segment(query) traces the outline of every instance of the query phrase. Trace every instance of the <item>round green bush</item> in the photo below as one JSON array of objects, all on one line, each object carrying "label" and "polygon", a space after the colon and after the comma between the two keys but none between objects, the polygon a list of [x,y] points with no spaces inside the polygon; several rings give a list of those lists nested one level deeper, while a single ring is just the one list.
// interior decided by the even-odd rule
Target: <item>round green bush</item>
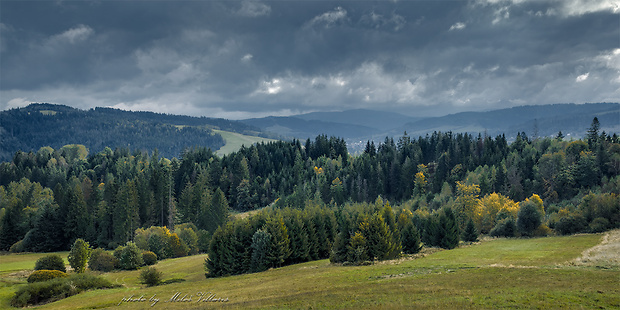
[{"label": "round green bush", "polygon": [[155,267],[148,267],[150,268],[143,269],[140,274],[140,277],[141,283],[145,284],[148,286],[155,286],[160,284],[161,282],[162,272],[158,271]]},{"label": "round green bush", "polygon": [[35,265],[34,270],[57,270],[62,272],[66,272],[65,262],[59,255],[55,254],[51,254],[41,258],[36,261]]},{"label": "round green bush", "polygon": [[153,265],[157,263],[157,256],[154,252],[148,251],[144,251],[142,254],[142,256],[144,264],[148,266]]},{"label": "round green bush", "polygon": [[109,272],[116,268],[119,263],[118,259],[101,248],[96,248],[92,253],[90,259],[88,263],[89,269],[96,271]]},{"label": "round green bush", "polygon": [[28,277],[27,282],[29,283],[46,281],[57,278],[63,278],[69,276],[64,272],[56,270],[36,270]]},{"label": "round green bush", "polygon": [[121,258],[120,257],[119,264],[122,270],[134,270],[138,268],[143,265],[142,251],[132,242],[127,242],[126,246],[122,250],[120,254]]}]

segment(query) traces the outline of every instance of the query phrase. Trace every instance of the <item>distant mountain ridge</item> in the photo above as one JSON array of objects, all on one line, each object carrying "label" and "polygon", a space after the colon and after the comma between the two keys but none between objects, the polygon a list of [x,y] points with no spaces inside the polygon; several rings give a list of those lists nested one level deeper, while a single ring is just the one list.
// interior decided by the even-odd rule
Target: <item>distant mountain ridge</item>
[{"label": "distant mountain ridge", "polygon": [[424,135],[434,131],[446,131],[476,133],[486,133],[490,135],[504,134],[508,137],[514,137],[517,133],[524,132],[529,136],[550,136],[562,131],[564,135],[578,138],[584,135],[591,124],[594,117],[598,117],[601,127],[600,131],[613,132],[620,132],[620,103],[594,103],[592,104],[563,104],[522,106],[485,112],[465,112],[438,117],[428,118],[408,123],[400,128],[390,131],[391,134],[406,131],[412,136]]},{"label": "distant mountain ridge", "polygon": [[285,117],[271,117],[257,118],[242,120],[245,123],[259,128],[267,132],[271,132],[279,135],[283,137],[303,139],[316,137],[318,135],[324,134],[330,136],[336,136],[347,139],[351,139],[361,137],[383,136],[390,130],[416,120],[421,119],[391,112],[378,111],[362,109],[333,112],[315,112]]},{"label": "distant mountain ridge", "polygon": [[335,123],[341,123],[353,125],[357,125],[369,128],[374,128],[380,131],[384,131],[392,129],[402,124],[419,120],[419,117],[411,117],[396,113],[363,109],[356,109],[339,112],[316,112],[298,115],[296,117],[306,120],[314,120]]},{"label": "distant mountain ridge", "polygon": [[83,144],[93,152],[97,152],[107,146],[112,148],[119,147],[151,151],[157,148],[163,157],[178,157],[184,148],[196,146],[209,147],[215,151],[225,144],[221,136],[211,130],[216,129],[254,136],[288,139],[312,139],[322,134],[344,138],[352,153],[360,150],[368,140],[383,141],[386,136],[399,137],[405,132],[412,137],[424,136],[435,131],[494,135],[505,134],[509,141],[522,132],[529,136],[555,136],[560,130],[568,139],[583,137],[590,126],[593,118],[598,116],[601,132],[620,133],[620,103],[593,103],[589,104],[562,104],[522,106],[483,112],[465,112],[436,117],[419,118],[396,113],[360,109],[336,112],[316,112],[286,117],[270,117],[249,119],[238,121],[214,118],[162,114],[151,112],[136,112],[107,108],[97,108],[82,110],[63,105],[49,104],[32,104],[23,108],[0,111],[0,161],[10,160],[16,151],[35,151],[44,146],[58,148],[68,144]]},{"label": "distant mountain ridge", "polygon": [[337,112],[317,112],[286,117],[271,117],[243,120],[247,124],[258,127],[265,131],[276,133],[282,136],[301,139],[312,138],[320,134],[335,135],[345,138],[350,145],[368,140],[382,141],[386,136],[398,137],[406,132],[413,137],[422,136],[436,132],[466,132],[472,134],[485,134],[492,135],[505,134],[508,139],[522,132],[529,136],[554,136],[561,130],[566,137],[578,138],[583,136],[591,124],[594,117],[598,117],[601,124],[601,131],[620,133],[620,103],[592,103],[590,104],[568,104],[528,105],[482,112],[464,112],[437,117],[417,118],[396,113],[367,110],[353,110]]}]

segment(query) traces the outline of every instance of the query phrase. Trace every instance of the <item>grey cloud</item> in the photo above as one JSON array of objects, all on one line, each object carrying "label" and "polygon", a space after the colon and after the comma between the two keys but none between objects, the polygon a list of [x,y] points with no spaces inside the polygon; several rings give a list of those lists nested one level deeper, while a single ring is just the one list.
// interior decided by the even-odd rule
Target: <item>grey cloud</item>
[{"label": "grey cloud", "polygon": [[333,2],[329,1],[195,1],[63,2],[59,4],[38,2],[1,2],[0,19],[0,63],[0,109],[22,105],[30,101],[54,102],[86,108],[103,105],[129,109],[237,118],[269,115],[282,115],[320,110],[339,110],[359,107],[435,115],[461,111],[507,107],[520,104],[610,101],[620,101],[620,52],[617,44],[620,31],[617,26],[618,12],[608,6],[612,1],[546,0],[480,0],[462,1]]},{"label": "grey cloud", "polygon": [[242,16],[253,17],[268,15],[270,14],[271,10],[270,6],[255,0],[246,0],[241,3],[241,7],[237,13]]},{"label": "grey cloud", "polygon": [[386,27],[390,28],[395,31],[401,30],[405,25],[407,21],[403,16],[393,13],[389,16],[385,16],[382,14],[373,11],[368,14],[364,15],[360,18],[360,23],[373,27],[377,29],[379,28]]},{"label": "grey cloud", "polygon": [[348,18],[347,17],[347,11],[339,6],[334,9],[334,10],[326,12],[320,15],[316,16],[306,24],[307,27],[320,26],[327,28],[329,28],[335,25],[346,22]]}]

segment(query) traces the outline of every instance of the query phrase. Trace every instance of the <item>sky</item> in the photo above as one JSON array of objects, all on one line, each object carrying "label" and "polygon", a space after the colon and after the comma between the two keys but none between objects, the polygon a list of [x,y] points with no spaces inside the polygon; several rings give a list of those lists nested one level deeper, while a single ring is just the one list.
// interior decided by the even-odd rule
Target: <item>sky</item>
[{"label": "sky", "polygon": [[523,105],[563,103],[620,102],[620,0],[487,0],[455,1],[440,0],[356,1],[253,1],[31,1],[1,0],[0,5],[0,110],[25,106],[32,102],[48,102],[86,109],[102,106],[133,110],[235,119],[291,115],[317,111],[339,111],[351,109],[369,109],[397,112],[413,116],[437,116],[466,111],[483,111]]}]

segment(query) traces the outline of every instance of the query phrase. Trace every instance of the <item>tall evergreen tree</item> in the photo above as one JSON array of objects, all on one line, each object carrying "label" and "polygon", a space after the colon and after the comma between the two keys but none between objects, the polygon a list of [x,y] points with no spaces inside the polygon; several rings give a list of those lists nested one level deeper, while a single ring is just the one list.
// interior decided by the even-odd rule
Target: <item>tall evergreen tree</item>
[{"label": "tall evergreen tree", "polygon": [[587,132],[587,140],[591,150],[598,141],[599,135],[600,123],[597,117],[594,117],[590,127]]},{"label": "tall evergreen tree", "polygon": [[252,241],[251,272],[258,272],[266,270],[269,268],[270,264],[268,257],[271,245],[271,235],[263,229],[259,229],[253,234]]},{"label": "tall evergreen tree", "polygon": [[474,242],[478,241],[479,234],[472,219],[469,219],[469,220],[465,229],[463,233],[463,238],[462,236],[463,241],[470,242]]},{"label": "tall evergreen tree", "polygon": [[65,235],[66,240],[73,240],[77,238],[83,238],[88,237],[88,231],[92,228],[88,226],[92,223],[90,219],[91,216],[88,212],[87,206],[83,196],[82,190],[78,182],[73,186],[71,186],[66,194],[67,212],[66,216]]},{"label": "tall evergreen tree", "polygon": [[138,226],[139,228],[138,199],[137,189],[133,180],[128,180],[119,190],[114,208],[113,226],[114,228],[114,239],[119,243],[124,243],[133,239],[133,233]]},{"label": "tall evergreen tree", "polygon": [[458,223],[457,219],[453,212],[451,208],[447,207],[441,213],[439,217],[440,241],[439,246],[446,249],[452,249],[458,247],[460,239],[460,235]]},{"label": "tall evergreen tree", "polygon": [[420,235],[417,229],[411,221],[406,224],[401,232],[401,239],[403,252],[407,254],[414,254],[419,252],[422,247],[421,242]]},{"label": "tall evergreen tree", "polygon": [[290,241],[287,228],[284,224],[282,217],[278,216],[270,217],[262,228],[272,236],[269,251],[267,255],[271,267],[281,267],[290,254]]}]

